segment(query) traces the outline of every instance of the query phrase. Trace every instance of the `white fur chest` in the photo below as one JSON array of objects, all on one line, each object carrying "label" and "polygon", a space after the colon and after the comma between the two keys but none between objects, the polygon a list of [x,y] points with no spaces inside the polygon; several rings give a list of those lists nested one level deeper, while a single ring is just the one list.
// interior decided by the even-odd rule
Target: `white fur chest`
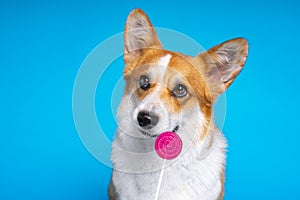
[{"label": "white fur chest", "polygon": [[[126,200],[154,200],[157,194],[158,195],[157,199],[166,200],[170,199],[175,200],[189,199],[216,200],[220,194],[222,189],[221,176],[225,160],[224,156],[225,140],[221,134],[216,143],[207,154],[200,158],[199,148],[195,147],[191,148],[175,162],[171,163],[163,163],[161,158],[152,159],[154,157],[141,157],[135,160],[122,152],[115,146],[123,146],[122,142],[122,137],[117,137],[113,146],[113,151],[112,158],[116,169],[121,169],[127,165],[133,165],[126,169],[139,170],[143,173],[133,173],[116,170],[114,170],[112,180],[116,190],[119,195],[119,199]],[[164,169],[159,190],[158,188],[162,167],[165,164],[167,165]],[[152,169],[159,169],[151,172],[143,172]],[[127,146],[129,141],[126,141]]]}]

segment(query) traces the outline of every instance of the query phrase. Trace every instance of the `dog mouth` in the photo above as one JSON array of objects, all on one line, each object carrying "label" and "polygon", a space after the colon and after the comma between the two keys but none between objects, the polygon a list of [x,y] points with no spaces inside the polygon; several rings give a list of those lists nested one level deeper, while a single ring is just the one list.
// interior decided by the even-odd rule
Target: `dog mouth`
[{"label": "dog mouth", "polygon": [[[158,136],[160,134],[152,134],[149,132],[145,130],[139,129],[140,132],[144,135],[148,137],[154,138]],[[171,132],[177,132],[179,128],[179,125],[176,125],[172,130]]]},{"label": "dog mouth", "polygon": [[160,134],[152,134],[147,131],[139,129],[140,132],[144,135],[148,137],[154,138],[158,136]]}]

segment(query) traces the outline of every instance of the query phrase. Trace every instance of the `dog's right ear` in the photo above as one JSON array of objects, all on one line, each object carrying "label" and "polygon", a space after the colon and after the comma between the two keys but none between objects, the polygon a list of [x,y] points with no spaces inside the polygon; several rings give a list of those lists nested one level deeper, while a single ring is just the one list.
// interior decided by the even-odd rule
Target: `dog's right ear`
[{"label": "dog's right ear", "polygon": [[143,53],[143,49],[148,48],[155,48],[159,49],[163,48],[158,38],[155,30],[150,21],[148,17],[143,11],[139,9],[134,9],[129,15],[127,19],[124,36],[124,58],[125,64],[127,64],[131,62],[138,57]]}]

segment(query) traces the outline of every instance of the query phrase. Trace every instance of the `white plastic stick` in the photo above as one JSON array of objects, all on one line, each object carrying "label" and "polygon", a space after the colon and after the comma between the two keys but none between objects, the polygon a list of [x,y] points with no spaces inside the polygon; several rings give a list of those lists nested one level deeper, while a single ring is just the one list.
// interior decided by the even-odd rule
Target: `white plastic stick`
[{"label": "white plastic stick", "polygon": [[166,159],[164,159],[162,168],[160,174],[158,182],[158,184],[156,192],[155,199],[153,200],[158,200],[158,198],[160,190],[161,185],[164,172],[165,168],[165,165]]}]

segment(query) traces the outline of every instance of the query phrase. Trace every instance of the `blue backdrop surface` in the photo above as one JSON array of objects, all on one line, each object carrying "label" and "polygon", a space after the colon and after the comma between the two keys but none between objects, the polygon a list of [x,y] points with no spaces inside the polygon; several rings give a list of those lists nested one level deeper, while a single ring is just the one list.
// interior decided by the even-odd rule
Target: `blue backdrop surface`
[{"label": "blue backdrop surface", "polygon": [[[226,118],[223,130],[229,142],[227,162],[225,199],[235,200],[295,199],[299,199],[300,159],[298,117],[300,100],[299,85],[300,64],[299,66],[300,26],[299,2],[290,0],[280,1],[184,1],[102,1],[12,1],[0,1],[0,125],[0,199],[6,200],[27,199],[86,200],[107,199],[107,188],[111,172],[110,168],[100,163],[86,150],[79,137],[74,124],[72,109],[72,95],[75,78],[81,64],[89,53],[100,43],[115,34],[123,31],[126,17],[133,8],[142,8],[149,16],[155,26],[173,29],[188,35],[207,49],[225,40],[241,36],[247,38],[250,44],[249,58],[245,68],[226,94]],[[112,140],[116,125],[111,109],[111,101],[110,97],[113,85],[118,81],[123,69],[122,59],[118,58],[106,72],[108,76],[104,87],[98,86],[95,105],[98,117],[105,125],[104,130],[107,137]],[[113,107],[119,103],[114,101]]]}]

